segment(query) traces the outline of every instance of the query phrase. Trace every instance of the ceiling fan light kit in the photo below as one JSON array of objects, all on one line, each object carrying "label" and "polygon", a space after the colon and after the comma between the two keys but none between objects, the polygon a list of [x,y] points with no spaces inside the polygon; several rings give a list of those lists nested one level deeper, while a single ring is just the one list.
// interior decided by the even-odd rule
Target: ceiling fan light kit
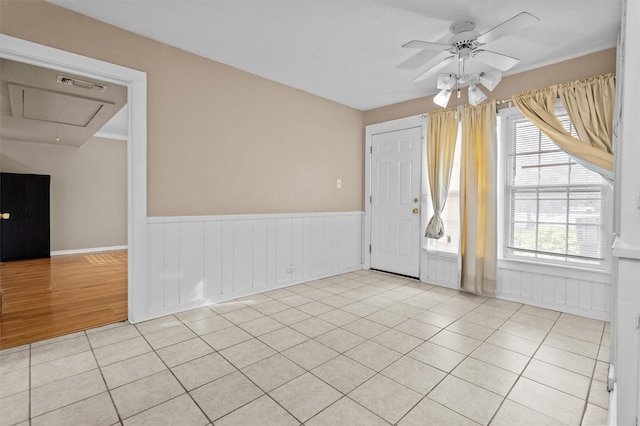
[{"label": "ceiling fan light kit", "polygon": [[[520,60],[516,58],[480,48],[487,44],[538,22],[538,18],[527,12],[522,12],[509,19],[482,34],[475,30],[475,22],[465,21],[452,24],[451,29],[453,35],[450,39],[448,44],[415,40],[405,43],[402,47],[422,50],[402,64],[406,67],[419,67],[426,64],[417,60],[424,58],[425,50],[440,50],[439,54],[426,63],[429,67],[414,79],[414,81],[426,80],[453,61],[458,59],[458,73],[444,73],[437,76],[437,88],[441,90],[433,99],[435,103],[442,107],[446,107],[453,89],[457,87],[458,97],[462,86],[469,85],[469,103],[476,105],[486,100],[487,96],[477,87],[479,83],[492,92],[500,82],[503,72],[513,68]],[[469,60],[477,60],[495,69],[468,75],[464,72],[465,62]]]}]

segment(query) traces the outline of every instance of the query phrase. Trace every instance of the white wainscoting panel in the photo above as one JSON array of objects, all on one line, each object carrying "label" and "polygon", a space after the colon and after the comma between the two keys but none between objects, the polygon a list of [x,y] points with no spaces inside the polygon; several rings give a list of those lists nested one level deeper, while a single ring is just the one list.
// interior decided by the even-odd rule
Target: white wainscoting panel
[{"label": "white wainscoting panel", "polygon": [[459,282],[457,262],[455,255],[450,256],[430,253],[422,249],[421,256],[421,269],[420,271],[421,281],[440,286],[455,289],[459,289]]},{"label": "white wainscoting panel", "polygon": [[[498,264],[496,297],[545,308],[603,320],[610,321],[611,307],[611,274],[557,267],[548,267],[517,262],[502,262]],[[457,258],[445,255],[430,255],[424,250],[421,261],[421,281],[431,284],[455,289],[459,289]]]},{"label": "white wainscoting panel", "polygon": [[147,310],[144,320],[205,305],[355,270],[362,269],[362,233],[363,211],[338,213],[273,214],[257,215],[166,217],[148,217],[147,232],[148,256],[145,295]]},{"label": "white wainscoting panel", "polygon": [[551,267],[547,268],[539,266],[534,267],[523,265],[511,265],[507,267],[498,267],[497,274],[497,297],[541,307],[574,314],[602,320],[610,321],[611,303],[611,275],[597,272],[577,271],[566,268],[562,271],[557,267]]}]

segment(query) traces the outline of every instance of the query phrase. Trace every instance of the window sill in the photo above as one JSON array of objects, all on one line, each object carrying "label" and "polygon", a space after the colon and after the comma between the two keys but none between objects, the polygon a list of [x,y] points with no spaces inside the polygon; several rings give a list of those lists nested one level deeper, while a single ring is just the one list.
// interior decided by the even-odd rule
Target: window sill
[{"label": "window sill", "polygon": [[634,243],[632,244],[623,240],[618,235],[615,239],[613,246],[612,253],[613,256],[619,258],[624,258],[640,260],[640,246]]},{"label": "window sill", "polygon": [[602,270],[598,270],[568,266],[548,264],[516,259],[498,259],[497,263],[497,267],[501,269],[515,270],[525,272],[550,275],[609,284],[612,282],[612,275],[610,271]]}]

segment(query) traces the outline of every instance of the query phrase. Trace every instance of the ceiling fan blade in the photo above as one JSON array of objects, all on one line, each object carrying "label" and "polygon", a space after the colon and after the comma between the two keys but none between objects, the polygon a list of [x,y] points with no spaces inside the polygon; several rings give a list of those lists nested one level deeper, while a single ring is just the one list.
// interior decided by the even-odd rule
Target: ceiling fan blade
[{"label": "ceiling fan blade", "polygon": [[503,37],[529,26],[538,22],[539,18],[527,12],[521,12],[521,13],[513,17],[493,28],[484,33],[477,38],[478,43],[485,44]]},{"label": "ceiling fan blade", "polygon": [[404,61],[400,63],[397,67],[401,69],[416,69],[421,67],[428,63],[433,57],[433,51],[427,51],[423,50],[413,55]]},{"label": "ceiling fan blade", "polygon": [[516,65],[521,60],[509,56],[490,51],[480,49],[474,52],[474,58],[488,65],[501,71],[506,71],[510,69]]},{"label": "ceiling fan blade", "polygon": [[413,40],[408,42],[400,47],[407,48],[414,48],[436,50],[449,49],[452,45],[446,44],[429,42],[417,40]]},{"label": "ceiling fan blade", "polygon": [[[441,69],[453,61],[456,57],[456,55],[453,55],[446,57],[443,59],[441,54],[435,58],[428,64],[429,66],[426,71],[421,74],[414,79],[414,81],[421,81],[426,79],[438,72]],[[449,52],[442,52],[446,55]]]}]

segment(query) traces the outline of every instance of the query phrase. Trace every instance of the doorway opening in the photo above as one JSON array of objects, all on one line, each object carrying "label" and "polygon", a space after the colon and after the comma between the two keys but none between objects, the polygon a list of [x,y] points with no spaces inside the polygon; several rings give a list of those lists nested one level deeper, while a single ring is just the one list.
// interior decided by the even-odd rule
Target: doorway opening
[{"label": "doorway opening", "polygon": [[3,214],[0,224],[0,286],[2,293],[0,312],[0,347],[8,347],[121,321],[127,319],[127,121],[119,119],[118,113],[126,108],[127,88],[123,86],[36,66],[0,57],[0,90],[2,119],[0,161],[0,210]]},{"label": "doorway opening", "polygon": [[[144,298],[144,291],[146,267],[146,73],[67,52],[0,34],[0,58],[6,58],[17,62],[24,63],[92,79],[103,81],[109,84],[120,85],[126,88],[128,106],[127,119],[128,125],[126,153],[127,157],[126,171],[127,191],[126,221],[127,249],[125,265],[128,264],[126,275],[126,317],[131,322],[136,322],[136,318],[143,316],[145,307]],[[118,259],[122,261],[122,252],[119,257],[115,252],[104,252],[112,254],[100,257],[97,253],[85,255],[85,261],[105,265]],[[59,256],[60,260],[67,256]]]}]

